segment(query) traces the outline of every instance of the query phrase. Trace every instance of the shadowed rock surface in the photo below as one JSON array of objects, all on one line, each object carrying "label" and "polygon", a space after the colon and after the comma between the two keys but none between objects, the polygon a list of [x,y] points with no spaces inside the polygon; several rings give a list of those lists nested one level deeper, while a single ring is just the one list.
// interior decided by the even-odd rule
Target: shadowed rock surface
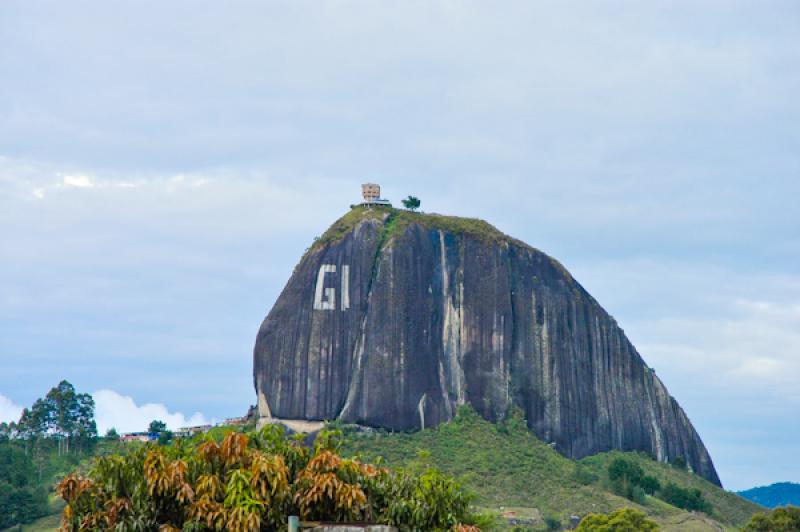
[{"label": "shadowed rock surface", "polygon": [[643,360],[614,320],[556,260],[478,220],[357,207],[334,224],[305,254],[259,331],[254,350],[254,377],[261,417],[342,421],[396,430],[426,428],[451,419],[459,405],[470,404],[487,420],[500,420],[513,405],[523,410],[531,430],[566,456],[577,458],[612,449],[645,451],[661,461],[681,456],[700,476],[720,484],[710,456],[682,409]]}]

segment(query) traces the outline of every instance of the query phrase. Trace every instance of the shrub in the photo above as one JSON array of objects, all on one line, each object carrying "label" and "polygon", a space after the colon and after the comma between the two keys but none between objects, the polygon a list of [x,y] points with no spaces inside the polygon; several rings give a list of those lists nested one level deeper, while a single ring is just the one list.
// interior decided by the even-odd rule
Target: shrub
[{"label": "shrub", "polygon": [[639,485],[647,495],[653,495],[661,489],[661,485],[659,481],[654,477],[646,475],[641,478]]},{"label": "shrub", "polygon": [[658,494],[659,498],[672,505],[680,508],[692,511],[699,511],[707,513],[711,513],[711,506],[705,498],[700,490],[696,488],[683,488],[671,482],[670,481]]},{"label": "shrub", "polygon": [[598,476],[594,474],[591,470],[579,462],[576,462],[573,477],[575,481],[582,485],[590,485],[598,480]]},{"label": "shrub", "polygon": [[743,532],[795,532],[800,530],[800,508],[792,506],[784,508],[778,508],[768,513],[761,513],[755,514],[747,525],[743,528]]},{"label": "shrub", "polygon": [[683,458],[679,456],[670,460],[670,464],[675,468],[681,470],[687,470],[687,464],[684,458]]},{"label": "shrub", "polygon": [[430,468],[418,476],[374,466],[338,456],[337,450],[341,443],[341,433],[324,431],[317,437],[313,451],[302,444],[302,438],[287,438],[281,428],[270,424],[257,434],[228,433],[219,443],[211,437],[193,442],[180,441],[170,446],[146,445],[124,456],[113,455],[97,459],[86,478],[72,473],[61,482],[57,492],[67,502],[62,518],[63,530],[109,529],[214,530],[276,530],[284,528],[288,515],[299,515],[301,519],[341,522],[370,522],[395,525],[404,530],[475,530],[471,525],[476,518],[469,511],[470,500],[457,482]]},{"label": "shrub", "polygon": [[576,532],[650,532],[659,530],[658,525],[653,521],[648,519],[644,513],[630,508],[624,508],[608,514],[590,514],[583,518],[576,529]]},{"label": "shrub", "polygon": [[613,492],[630,500],[642,504],[645,502],[645,494],[646,490],[642,487],[642,483],[645,478],[651,479],[646,482],[647,487],[651,487],[655,479],[651,477],[645,477],[644,470],[637,464],[629,460],[622,458],[615,458],[609,466],[608,470],[608,474],[611,486]]},{"label": "shrub", "polygon": [[556,531],[561,529],[561,520],[554,516],[547,516],[543,519],[548,531]]},{"label": "shrub", "polygon": [[638,485],[644,476],[644,470],[637,464],[629,460],[622,458],[615,458],[609,466],[608,471],[609,479],[613,482],[622,480],[634,485]]}]

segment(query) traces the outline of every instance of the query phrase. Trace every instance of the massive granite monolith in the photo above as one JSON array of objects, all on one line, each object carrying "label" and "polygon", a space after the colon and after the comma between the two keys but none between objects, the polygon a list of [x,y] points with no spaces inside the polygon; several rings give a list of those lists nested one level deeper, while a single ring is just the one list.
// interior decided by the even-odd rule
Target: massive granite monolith
[{"label": "massive granite monolith", "polygon": [[356,207],[332,226],[305,254],[259,331],[254,350],[254,378],[261,417],[297,420],[339,420],[395,430],[426,428],[451,419],[460,405],[469,404],[488,420],[499,420],[515,405],[523,410],[531,430],[566,456],[577,458],[612,449],[645,451],[661,461],[681,457],[701,476],[720,484],[710,456],[683,410],[643,360],[615,321],[556,260],[478,220],[412,213],[385,208]]}]

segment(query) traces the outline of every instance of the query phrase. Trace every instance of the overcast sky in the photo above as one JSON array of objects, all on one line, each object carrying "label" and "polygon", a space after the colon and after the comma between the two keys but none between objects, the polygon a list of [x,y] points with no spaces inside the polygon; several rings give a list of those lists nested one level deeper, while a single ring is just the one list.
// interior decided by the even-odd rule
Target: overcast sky
[{"label": "overcast sky", "polygon": [[156,416],[176,425],[242,415],[255,400],[252,385],[252,348],[258,328],[305,248],[358,198],[360,182],[377,181],[391,200],[417,194],[425,211],[480,217],[559,259],[616,319],[687,412],[710,451],[726,488],[739,489],[777,481],[800,481],[800,109],[800,5],[796,2],[307,2],[107,2],[4,0],[0,10],[0,419],[10,419],[64,377],[80,390],[95,393],[100,428],[141,429]]}]

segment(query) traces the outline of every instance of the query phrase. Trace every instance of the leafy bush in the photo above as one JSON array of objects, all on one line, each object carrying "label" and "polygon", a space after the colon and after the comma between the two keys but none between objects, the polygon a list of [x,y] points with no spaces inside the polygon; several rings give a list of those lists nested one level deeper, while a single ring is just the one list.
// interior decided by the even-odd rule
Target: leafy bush
[{"label": "leafy bush", "polygon": [[615,458],[608,467],[609,480],[613,482],[621,481],[629,483],[633,485],[638,485],[644,476],[644,471],[641,466],[629,460],[622,458]]},{"label": "leafy bush", "polygon": [[653,521],[648,519],[645,513],[629,508],[624,508],[608,514],[590,514],[583,518],[576,529],[576,532],[650,532],[659,530],[658,525]]},{"label": "leafy bush", "polygon": [[692,511],[701,511],[707,513],[711,513],[711,505],[708,503],[699,489],[683,488],[671,482],[669,482],[658,494],[661,499],[677,507]]},{"label": "leafy bush", "polygon": [[613,492],[630,500],[642,504],[645,502],[645,490],[642,486],[644,479],[647,478],[646,486],[650,487],[655,479],[651,477],[645,477],[644,471],[641,466],[629,460],[621,458],[615,458],[609,466],[608,471],[608,476],[611,483],[611,487]]},{"label": "leafy bush", "polygon": [[209,437],[191,442],[181,441],[167,447],[147,445],[124,456],[112,455],[98,459],[86,477],[73,474],[64,479],[57,491],[67,503],[62,517],[65,530],[106,529],[146,529],[207,531],[216,530],[284,530],[288,515],[299,515],[301,519],[341,522],[371,522],[395,525],[402,530],[478,530],[461,523],[470,524],[477,518],[469,512],[469,499],[457,482],[430,468],[418,476],[373,466],[339,456],[340,433],[323,431],[316,440],[313,451],[302,444],[302,438],[287,438],[282,429],[271,424],[256,434],[228,433],[220,443]]},{"label": "leafy bush", "polygon": [[579,484],[584,485],[588,485],[592,484],[598,480],[598,476],[594,474],[591,470],[579,462],[576,462],[573,477]]},{"label": "leafy bush", "polygon": [[561,520],[554,516],[545,516],[544,521],[546,527],[548,531],[556,531],[561,529]]},{"label": "leafy bush", "polygon": [[659,481],[653,476],[646,475],[642,477],[639,485],[647,495],[652,495],[661,490],[661,485]]},{"label": "leafy bush", "polygon": [[681,470],[687,470],[687,464],[684,458],[680,457],[674,457],[674,458],[670,460],[670,464],[675,468]]},{"label": "leafy bush", "polygon": [[645,502],[645,494],[653,495],[661,489],[661,484],[655,477],[646,475],[642,467],[632,461],[621,458],[615,458],[609,466],[608,471],[608,475],[614,492],[631,500],[641,504]]},{"label": "leafy bush", "polygon": [[767,513],[760,513],[753,516],[748,524],[744,527],[743,532],[795,532],[800,530],[800,508],[792,506],[782,508],[778,508],[771,512]]}]

